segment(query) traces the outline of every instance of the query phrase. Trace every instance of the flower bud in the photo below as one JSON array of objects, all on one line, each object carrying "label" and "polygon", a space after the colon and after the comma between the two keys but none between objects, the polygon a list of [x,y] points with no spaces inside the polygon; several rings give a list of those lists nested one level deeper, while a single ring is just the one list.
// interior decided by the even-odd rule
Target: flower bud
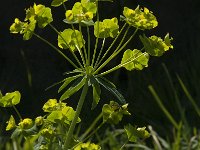
[{"label": "flower bud", "polygon": [[36,126],[39,126],[43,124],[44,122],[44,118],[41,116],[40,116],[36,118],[35,121]]},{"label": "flower bud", "polygon": [[23,120],[18,124],[21,129],[29,129],[33,126],[33,122],[32,119],[28,118],[27,118]]}]

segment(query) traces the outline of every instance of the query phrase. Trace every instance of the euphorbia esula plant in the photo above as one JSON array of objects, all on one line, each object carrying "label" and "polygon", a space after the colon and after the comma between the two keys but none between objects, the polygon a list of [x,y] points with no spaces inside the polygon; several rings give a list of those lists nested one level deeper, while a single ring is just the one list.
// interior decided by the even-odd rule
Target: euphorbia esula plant
[{"label": "euphorbia esula plant", "polygon": [[[168,33],[163,39],[154,35],[148,38],[145,34],[139,36],[144,47],[134,47],[126,48],[130,42],[134,42],[133,38],[137,35],[139,30],[143,31],[155,28],[158,24],[157,20],[153,13],[149,9],[140,7],[132,9],[125,6],[119,21],[116,17],[99,20],[100,17],[98,5],[104,1],[113,1],[111,0],[83,0],[74,3],[73,7],[67,11],[65,4],[68,0],[52,0],[51,7],[64,7],[65,11],[65,17],[62,22],[65,23],[67,28],[62,31],[60,31],[54,27],[51,8],[45,6],[40,4],[35,4],[26,11],[26,18],[21,21],[17,17],[10,28],[10,32],[16,34],[22,34],[24,40],[30,40],[33,35],[46,43],[64,57],[75,69],[66,73],[67,77],[59,82],[61,85],[57,92],[64,92],[59,100],[51,99],[44,104],[43,109],[47,116],[36,118],[33,124],[28,118],[23,120],[20,115],[20,123],[16,126],[13,116],[8,123],[8,129],[16,128],[14,136],[22,134],[26,137],[32,136],[36,137],[32,140],[33,146],[37,149],[59,148],[66,149],[74,148],[77,149],[99,149],[101,147],[90,142],[81,143],[89,139],[87,137],[98,121],[103,117],[103,122],[99,127],[106,122],[113,124],[117,124],[122,119],[123,115],[130,115],[127,109],[127,105],[124,96],[119,92],[114,84],[104,76],[118,69],[124,68],[130,71],[137,70],[141,70],[148,66],[149,56],[161,56],[168,50],[173,47],[171,43],[172,38],[170,38]],[[97,119],[80,138],[73,136],[75,127],[81,120],[79,116],[88,91],[91,86],[93,93],[93,101],[90,109],[94,109],[98,104],[101,98],[101,89],[104,88],[113,94],[120,104],[113,101],[103,106],[102,112]],[[135,128],[129,124],[124,128],[128,135],[128,140],[134,142],[141,138],[145,138],[149,136],[148,132],[143,128]],[[56,46],[49,42],[35,32],[35,28],[44,28],[49,25],[57,34],[58,45]],[[64,101],[81,89],[82,91],[76,110],[66,105]],[[16,104],[17,93],[13,93],[13,96],[10,98],[11,102],[6,99],[7,94],[1,98],[0,104],[4,107]],[[101,71],[106,65],[112,61],[116,57],[121,57],[121,62],[117,65],[105,71]],[[96,38],[94,46],[91,46],[91,39]],[[108,38],[110,42],[108,48],[105,47]],[[83,34],[83,30],[87,31],[86,35]],[[123,25],[118,25],[120,20]],[[69,51],[71,55],[65,52]],[[42,125],[42,127],[37,127]]]}]

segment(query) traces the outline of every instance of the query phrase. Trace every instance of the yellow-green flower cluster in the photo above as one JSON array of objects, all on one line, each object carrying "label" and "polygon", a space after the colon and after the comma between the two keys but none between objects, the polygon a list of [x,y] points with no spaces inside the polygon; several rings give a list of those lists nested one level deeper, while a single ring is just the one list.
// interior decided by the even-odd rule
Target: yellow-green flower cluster
[{"label": "yellow-green flower cluster", "polygon": [[40,4],[38,5],[34,4],[33,6],[26,10],[26,16],[23,23],[22,21],[21,21],[17,18],[15,19],[13,24],[11,25],[10,30],[11,33],[18,33],[23,34],[23,39],[25,40],[29,40],[32,36],[33,33],[35,29],[36,23],[38,23],[38,26],[41,28],[43,28],[51,22],[53,21],[52,15],[51,13],[51,9]]},{"label": "yellow-green flower cluster", "polygon": [[33,126],[33,122],[32,119],[28,118],[27,118],[25,119],[24,119],[18,124],[21,129],[29,129]]},{"label": "yellow-green flower cluster", "polygon": [[41,135],[47,138],[51,138],[54,134],[54,130],[50,127],[46,128],[45,128],[40,131]]},{"label": "yellow-green flower cluster", "polygon": [[91,21],[96,13],[97,9],[95,2],[91,2],[87,0],[81,0],[81,2],[76,2],[73,7],[72,10],[67,10],[65,14],[66,18],[67,21],[70,22],[78,22],[76,23],[83,21]]},{"label": "yellow-green flower cluster", "polygon": [[[49,112],[49,114],[46,119],[50,122],[54,123],[58,121],[65,122],[63,123],[69,124],[71,124],[69,123],[73,120],[75,113],[75,112],[72,107],[66,106],[66,103],[61,102],[57,102],[57,100],[55,99],[50,99],[44,104],[43,108],[44,112]],[[79,119],[78,117],[77,123],[81,121],[80,117]]]},{"label": "yellow-green flower cluster", "polygon": [[35,121],[36,126],[39,126],[43,124],[44,122],[44,118],[41,116],[40,116],[36,118]]},{"label": "yellow-green flower cluster", "polygon": [[83,143],[79,144],[76,148],[73,149],[75,150],[99,150],[102,148],[100,146],[93,143],[87,142],[88,143]]},{"label": "yellow-green flower cluster", "polygon": [[119,32],[119,30],[118,19],[115,17],[111,19],[104,19],[103,22],[95,22],[94,27],[94,34],[96,37],[103,38],[111,37],[112,38],[116,37]]},{"label": "yellow-green flower cluster", "polygon": [[140,37],[141,40],[144,46],[146,52],[152,56],[161,56],[165,53],[164,52],[169,50],[170,48],[173,49],[173,45],[171,45],[171,40],[172,42],[173,38],[170,38],[168,33],[167,35],[166,33],[166,37],[165,35],[164,40],[161,38],[154,35],[148,38],[145,35],[141,36]]},{"label": "yellow-green flower cluster", "polygon": [[124,9],[123,13],[125,17],[125,20],[129,25],[134,26],[134,27],[142,30],[155,28],[158,24],[156,17],[153,14],[153,13],[146,8],[143,9],[138,6],[135,10],[131,9],[127,7],[124,7]]},{"label": "yellow-green flower cluster", "polygon": [[113,124],[118,124],[122,119],[124,114],[125,115],[130,115],[130,113],[128,111],[128,104],[123,104],[125,105],[121,106],[116,102],[114,101],[110,101],[110,104],[105,104],[102,109],[103,117],[103,121],[106,122]]},{"label": "yellow-green flower cluster", "polygon": [[16,125],[14,117],[11,115],[9,121],[7,121],[6,131],[12,130],[12,129],[16,127]]}]

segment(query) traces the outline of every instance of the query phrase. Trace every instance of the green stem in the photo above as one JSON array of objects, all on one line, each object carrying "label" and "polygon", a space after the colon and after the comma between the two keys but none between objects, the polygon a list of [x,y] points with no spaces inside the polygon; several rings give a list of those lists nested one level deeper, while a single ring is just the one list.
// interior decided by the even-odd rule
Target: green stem
[{"label": "green stem", "polygon": [[97,13],[97,39],[96,37],[95,47],[93,55],[92,62],[91,66],[93,66],[95,60],[97,47],[98,47],[99,35],[99,19],[98,6],[98,0],[96,1]]},{"label": "green stem", "polygon": [[64,8],[65,12],[67,9],[65,5],[63,1],[62,4]]},{"label": "green stem", "polygon": [[115,50],[114,52],[118,51],[122,44],[130,28],[130,27],[129,25],[125,32],[118,46]]},{"label": "green stem", "polygon": [[[83,46],[85,58],[86,64],[89,66],[87,58],[88,58],[86,48],[84,43],[84,39],[83,36],[82,36],[81,36],[82,42],[84,45]],[[83,35],[82,33],[82,29],[80,23],[79,24],[79,30],[81,33],[81,35]]]},{"label": "green stem", "polygon": [[[143,53],[141,54],[136,57],[135,57],[135,55],[139,54],[137,53],[131,57],[125,62],[114,67],[104,72],[97,75],[97,77],[105,75],[110,73],[120,68],[125,66],[126,65],[127,65],[132,62],[139,58],[140,57],[146,54]],[[136,58],[132,59],[134,57]]]},{"label": "green stem", "polygon": [[75,115],[68,131],[66,134],[66,139],[64,145],[64,149],[68,150],[67,149],[69,148],[72,138],[75,127],[76,124],[79,116],[82,109],[83,104],[86,96],[87,95],[88,87],[88,78],[87,76],[86,82],[83,88],[79,101],[77,106]]},{"label": "green stem", "polygon": [[64,38],[56,28],[51,24],[49,24],[52,29],[60,36],[65,43],[69,49],[71,53],[81,68],[83,69],[83,67],[79,60],[75,54],[71,49],[69,45]]},{"label": "green stem", "polygon": [[45,39],[40,36],[37,34],[33,32],[34,37],[35,36],[50,46],[61,55],[73,66],[77,69],[80,68],[78,66],[74,64],[72,60],[70,59],[62,52],[56,47]]},{"label": "green stem", "polygon": [[[82,61],[84,65],[85,68],[86,66],[86,65],[84,57],[79,44],[77,35],[76,34],[75,29],[73,25],[74,24],[71,25],[76,37],[76,40],[78,45],[75,45],[78,50],[81,57]],[[82,37],[82,34],[81,35]]]},{"label": "green stem", "polygon": [[125,23],[119,33],[115,38],[105,53],[99,62],[96,67],[97,68],[106,56],[107,54],[113,46],[122,32],[124,29],[126,25],[126,23]]},{"label": "green stem", "polygon": [[89,66],[90,62],[90,31],[88,25],[87,27],[87,31],[88,39],[87,43],[88,41],[88,49],[87,47],[88,51],[88,60],[87,58],[88,62],[87,62]]},{"label": "green stem", "polygon": [[94,66],[94,69],[98,68],[97,67],[97,65],[99,61],[101,54],[103,51],[105,43],[105,39],[107,38],[104,38],[102,44],[101,49],[98,55],[98,57]]},{"label": "green stem", "polygon": [[138,29],[136,29],[132,36],[128,39],[126,43],[124,43],[124,45],[117,51],[112,54],[98,69],[95,69],[97,70],[93,73],[96,74],[97,73],[106,65],[116,56],[125,48],[128,43],[132,40],[136,33],[137,33]]},{"label": "green stem", "polygon": [[17,114],[17,115],[19,118],[21,122],[23,120],[22,117],[16,107],[14,105],[12,106]]}]

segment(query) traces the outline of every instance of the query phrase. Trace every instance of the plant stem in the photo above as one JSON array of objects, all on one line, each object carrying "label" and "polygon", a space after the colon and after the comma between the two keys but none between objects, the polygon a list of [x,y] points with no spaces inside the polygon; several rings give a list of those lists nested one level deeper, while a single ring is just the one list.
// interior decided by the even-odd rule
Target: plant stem
[{"label": "plant stem", "polygon": [[97,67],[97,65],[99,61],[101,54],[104,48],[105,42],[106,37],[105,39],[104,37],[102,44],[101,49],[98,55],[96,62],[94,66],[94,69],[98,68]]},{"label": "plant stem", "polygon": [[14,105],[12,106],[17,114],[17,115],[19,118],[21,122],[23,120],[22,117],[16,107]]},{"label": "plant stem", "polygon": [[[146,54],[143,53],[136,57],[135,57],[135,55],[139,54],[137,53],[131,57],[125,62],[114,67],[104,72],[97,75],[97,77],[105,75],[110,73],[128,64],[132,62],[142,56]],[[134,57],[136,58],[132,59]]]},{"label": "plant stem", "polygon": [[[89,65],[88,62],[87,58],[88,59],[86,48],[84,43],[84,39],[83,36],[81,36],[82,41],[83,45],[84,52],[86,64]],[[79,30],[81,33],[81,35],[84,35],[82,33],[82,29],[80,23],[79,24]]]},{"label": "plant stem", "polygon": [[62,4],[64,8],[65,12],[67,9],[65,5],[63,1]]},{"label": "plant stem", "polygon": [[113,46],[122,32],[124,29],[126,25],[126,23],[125,23],[119,33],[115,38],[105,53],[101,59],[98,63],[96,67],[97,68],[103,60],[107,54]]},{"label": "plant stem", "polygon": [[45,39],[40,36],[37,34],[33,32],[34,37],[35,36],[50,46],[55,50],[61,55],[73,66],[77,69],[80,68],[78,66],[74,64],[72,60],[69,58],[62,52],[56,47]]},{"label": "plant stem", "polygon": [[83,88],[79,101],[77,106],[75,115],[68,131],[66,134],[66,139],[64,145],[64,149],[67,150],[69,148],[70,144],[73,134],[73,132],[75,128],[75,126],[77,122],[79,116],[82,109],[83,104],[86,96],[87,95],[88,87],[88,78],[87,76],[86,82]]},{"label": "plant stem", "polygon": [[118,46],[115,50],[114,52],[118,51],[118,50],[121,46],[130,28],[130,27],[129,25],[125,32]]},{"label": "plant stem", "polygon": [[[78,39],[75,28],[74,28],[73,24],[71,25],[73,30],[76,37],[77,45],[74,46],[78,49],[78,50],[80,54],[82,61],[84,65],[84,67],[86,67],[86,63],[82,52],[80,47]],[[81,35],[82,37],[82,34]],[[83,44],[84,44],[84,43],[83,42]]]},{"label": "plant stem", "polygon": [[88,52],[88,56],[87,60],[89,61],[87,63],[89,66],[90,62],[90,31],[88,26],[87,25],[87,30],[88,42],[87,40],[88,44],[88,48],[87,46]]},{"label": "plant stem", "polygon": [[97,70],[93,73],[96,74],[97,73],[106,65],[116,56],[125,48],[128,43],[132,40],[136,33],[137,33],[138,29],[136,29],[132,36],[128,39],[126,43],[124,43],[124,45],[117,51],[112,54],[98,69],[95,69]]},{"label": "plant stem", "polygon": [[95,44],[95,48],[93,54],[92,62],[91,66],[93,66],[95,60],[97,47],[98,47],[99,35],[99,19],[98,6],[98,0],[96,1],[97,13],[97,36]]},{"label": "plant stem", "polygon": [[75,54],[71,49],[69,45],[60,33],[52,24],[49,24],[52,29],[60,36],[65,43],[69,49],[71,53],[76,60],[80,67],[83,69],[83,67],[79,60]]}]

